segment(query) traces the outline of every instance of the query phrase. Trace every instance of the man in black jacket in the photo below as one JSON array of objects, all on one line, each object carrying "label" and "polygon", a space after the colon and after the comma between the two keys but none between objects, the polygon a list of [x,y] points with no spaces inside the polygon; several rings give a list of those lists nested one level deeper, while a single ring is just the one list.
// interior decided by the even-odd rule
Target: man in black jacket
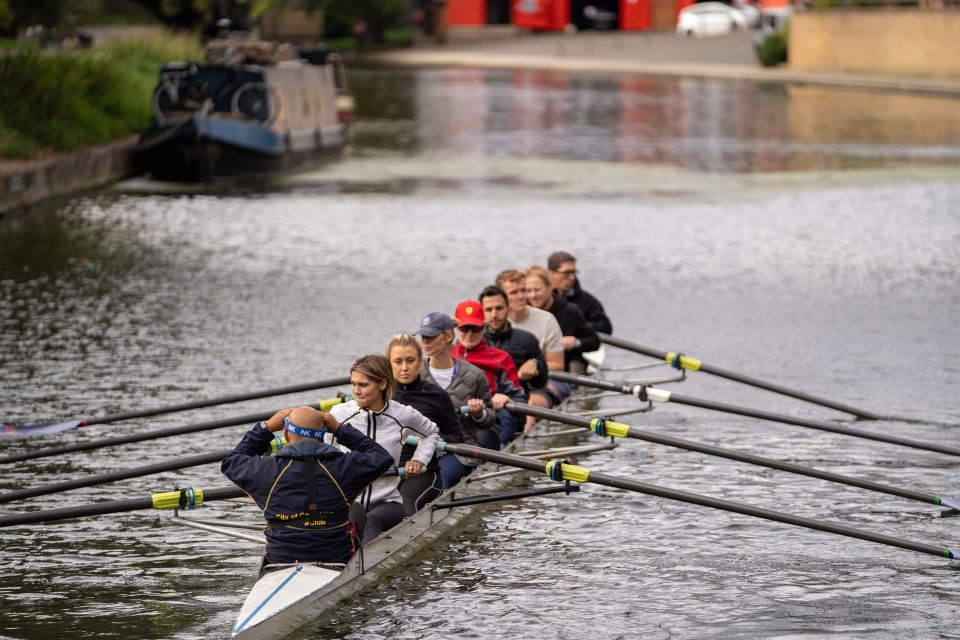
[{"label": "man in black jacket", "polygon": [[599,349],[601,343],[596,332],[586,320],[583,314],[576,304],[568,301],[567,298],[553,291],[548,270],[538,265],[533,265],[525,271],[526,276],[525,281],[529,304],[553,314],[559,324],[563,337],[565,370],[580,374],[585,373],[587,362],[582,353]]},{"label": "man in black jacket", "polygon": [[596,331],[612,335],[612,324],[599,300],[594,296],[581,288],[577,275],[576,257],[564,251],[558,251],[551,254],[548,258],[547,264],[553,288],[559,293],[578,306],[589,324]]},{"label": "man in black jacket", "polygon": [[[353,523],[347,518],[351,503],[372,482],[384,474],[393,464],[393,457],[383,447],[348,424],[340,425],[332,415],[306,407],[278,411],[265,424],[257,423],[221,464],[221,472],[248,494],[263,511],[268,527],[265,534],[267,541],[265,564],[303,562],[328,562],[347,563],[356,548]],[[271,457],[263,457],[274,440],[273,432],[284,430],[288,444]],[[338,443],[350,449],[349,454],[322,442],[326,432],[335,433]]]},{"label": "man in black jacket", "polygon": [[[552,408],[557,403],[545,388],[548,381],[548,368],[536,337],[528,331],[516,328],[511,325],[508,318],[508,295],[499,287],[491,285],[483,289],[478,297],[483,310],[485,322],[484,339],[487,344],[507,352],[513,360],[531,405]],[[501,443],[509,442],[515,435],[501,430]],[[527,417],[524,428],[529,429],[536,420],[531,416]]]}]

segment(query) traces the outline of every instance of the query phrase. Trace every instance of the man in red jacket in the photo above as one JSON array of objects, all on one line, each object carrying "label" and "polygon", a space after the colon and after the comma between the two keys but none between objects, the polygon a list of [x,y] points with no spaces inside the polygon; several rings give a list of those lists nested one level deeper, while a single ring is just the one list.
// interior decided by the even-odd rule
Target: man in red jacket
[{"label": "man in red jacket", "polygon": [[523,416],[516,416],[503,409],[507,401],[526,403],[527,398],[512,358],[507,352],[487,345],[484,340],[484,313],[481,303],[476,300],[464,300],[457,305],[455,313],[458,343],[453,347],[452,355],[479,367],[486,375],[493,395],[492,400],[493,408],[498,411],[498,417],[501,427],[501,442],[509,442],[504,434],[515,434],[524,422]]}]

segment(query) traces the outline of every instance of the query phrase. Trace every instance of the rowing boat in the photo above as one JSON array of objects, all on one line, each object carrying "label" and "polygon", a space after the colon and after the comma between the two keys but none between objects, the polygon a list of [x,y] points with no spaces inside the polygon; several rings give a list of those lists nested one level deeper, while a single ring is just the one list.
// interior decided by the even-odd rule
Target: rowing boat
[{"label": "rowing boat", "polygon": [[[364,547],[345,565],[317,563],[298,563],[267,572],[256,581],[241,608],[232,632],[234,638],[246,640],[273,639],[285,637],[346,598],[367,587],[458,526],[483,503],[535,495],[577,491],[578,487],[569,485],[509,493],[503,493],[517,478],[516,470],[501,470],[497,464],[485,463],[455,486],[442,494],[432,503]],[[558,428],[555,424],[539,423],[533,431],[519,436],[504,449],[509,452],[550,457],[576,455],[616,447],[611,441],[600,444],[547,448],[583,434],[587,430]],[[263,543],[261,539],[221,529],[207,521],[177,515],[174,523]],[[575,394],[567,403],[595,402],[597,395]],[[656,382],[676,381],[684,379],[682,372],[659,377]],[[647,411],[650,406],[634,405],[624,411],[634,412]],[[602,365],[603,356],[601,352],[591,360],[594,366]],[[262,529],[259,525],[244,525],[237,523],[228,526]]]}]

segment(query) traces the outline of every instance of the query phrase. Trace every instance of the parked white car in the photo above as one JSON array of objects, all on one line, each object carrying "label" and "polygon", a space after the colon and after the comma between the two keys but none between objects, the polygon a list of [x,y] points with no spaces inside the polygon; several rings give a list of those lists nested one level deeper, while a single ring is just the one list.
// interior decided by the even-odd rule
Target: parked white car
[{"label": "parked white car", "polygon": [[679,15],[676,30],[678,35],[690,37],[703,37],[723,35],[738,30],[748,30],[756,20],[756,15],[748,10],[720,2],[711,2],[696,3],[683,9]]}]

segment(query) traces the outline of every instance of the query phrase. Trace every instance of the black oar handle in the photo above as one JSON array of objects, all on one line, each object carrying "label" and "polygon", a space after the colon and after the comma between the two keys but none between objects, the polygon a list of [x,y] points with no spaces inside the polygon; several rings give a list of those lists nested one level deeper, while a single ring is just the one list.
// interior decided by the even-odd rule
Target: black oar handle
[{"label": "black oar handle", "polygon": [[224,404],[234,403],[253,399],[257,399],[349,384],[349,377],[341,376],[335,378],[275,388],[188,402],[164,407],[120,413],[87,419],[83,420],[83,424],[87,426],[153,416]]},{"label": "black oar handle", "polygon": [[[6,527],[64,520],[73,518],[117,513],[156,508],[153,496],[125,500],[104,502],[90,505],[85,505],[48,510],[37,511],[0,517],[0,527]],[[242,489],[235,487],[222,488],[203,491],[203,502],[241,497],[246,495]]]},{"label": "black oar handle", "polygon": [[[703,363],[697,360],[689,359],[696,364],[691,367],[683,367],[701,371],[791,397],[851,414],[863,418],[873,420],[883,420],[883,416],[845,404],[818,397],[804,392],[791,389],[779,385]],[[669,362],[674,360],[670,355],[679,355],[646,347],[623,339],[602,333],[598,333],[600,340],[605,343],[614,346]]]},{"label": "black oar handle", "polygon": [[[876,543],[905,549],[939,557],[954,558],[960,551],[912,541],[891,536],[864,531],[850,527],[708,496],[645,483],[630,479],[597,472],[573,465],[561,465],[562,475],[559,479],[577,482],[588,482],[741,514],[864,540]],[[514,467],[540,472],[554,478],[557,471],[556,462],[547,463],[531,458],[465,445],[442,444],[443,448],[447,452]]]},{"label": "black oar handle", "polygon": [[[797,464],[723,448],[629,427],[627,431],[627,437],[663,445],[767,467],[896,496],[931,504],[941,505],[941,498],[934,495],[860,479]],[[594,421],[558,411],[522,404],[508,403],[506,408],[513,412],[577,426],[594,430]]]}]

